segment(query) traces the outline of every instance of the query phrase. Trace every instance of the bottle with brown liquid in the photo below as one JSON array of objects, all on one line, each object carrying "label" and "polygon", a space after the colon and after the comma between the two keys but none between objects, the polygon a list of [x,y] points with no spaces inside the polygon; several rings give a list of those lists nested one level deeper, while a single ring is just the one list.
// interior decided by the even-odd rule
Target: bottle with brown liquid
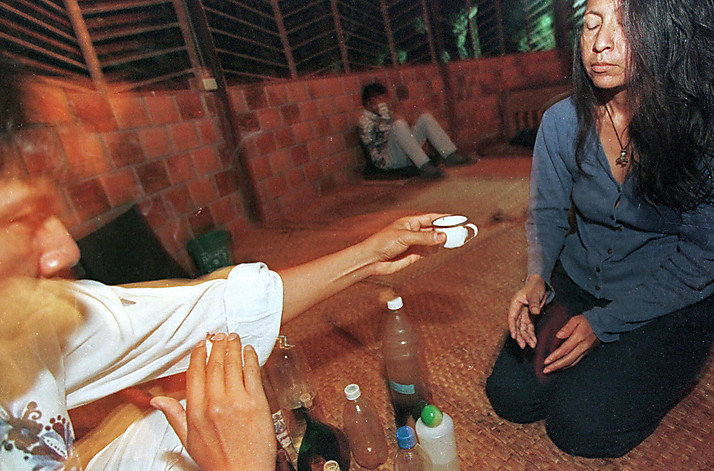
[{"label": "bottle with brown liquid", "polygon": [[385,316],[382,337],[382,350],[391,397],[395,413],[396,426],[401,427],[407,425],[414,426],[421,413],[422,408],[429,403],[430,397],[421,363],[421,356],[419,340],[417,335],[404,311],[402,297],[396,297],[387,303],[388,310]]},{"label": "bottle with brown liquid", "polygon": [[349,442],[353,457],[361,467],[372,469],[376,468],[387,460],[388,447],[384,432],[377,410],[369,399],[363,396],[357,384],[350,384],[344,389],[346,400],[343,411],[343,430]]}]

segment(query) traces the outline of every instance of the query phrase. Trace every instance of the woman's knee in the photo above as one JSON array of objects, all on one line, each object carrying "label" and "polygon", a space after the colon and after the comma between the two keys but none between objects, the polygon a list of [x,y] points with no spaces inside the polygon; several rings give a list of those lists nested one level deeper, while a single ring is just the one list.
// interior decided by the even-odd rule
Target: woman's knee
[{"label": "woman's knee", "polygon": [[495,370],[488,378],[486,382],[485,392],[496,414],[505,419],[511,422],[518,423],[529,423],[544,419],[544,414],[542,405],[525,389],[520,386],[515,378],[507,373]]}]

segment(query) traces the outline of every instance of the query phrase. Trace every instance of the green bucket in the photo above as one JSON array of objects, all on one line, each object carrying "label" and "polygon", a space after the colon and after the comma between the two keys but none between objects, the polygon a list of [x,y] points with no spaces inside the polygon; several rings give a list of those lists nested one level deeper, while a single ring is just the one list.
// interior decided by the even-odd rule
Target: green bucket
[{"label": "green bucket", "polygon": [[230,232],[225,230],[217,230],[197,237],[189,241],[187,245],[187,250],[193,259],[199,271],[200,275],[204,275],[226,266],[232,265],[233,263],[230,246]]}]

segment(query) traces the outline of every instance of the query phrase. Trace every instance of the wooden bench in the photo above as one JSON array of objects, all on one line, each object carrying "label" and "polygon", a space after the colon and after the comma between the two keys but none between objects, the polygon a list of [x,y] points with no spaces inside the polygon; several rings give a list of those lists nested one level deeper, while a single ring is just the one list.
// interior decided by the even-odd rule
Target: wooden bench
[{"label": "wooden bench", "polygon": [[481,142],[478,150],[481,155],[515,155],[530,154],[530,147],[511,144],[510,141],[526,130],[533,132],[537,129],[544,111],[558,101],[571,94],[571,83],[560,83],[533,87],[504,90],[499,97],[499,105],[501,120],[501,129],[499,135],[494,138],[487,139]]}]

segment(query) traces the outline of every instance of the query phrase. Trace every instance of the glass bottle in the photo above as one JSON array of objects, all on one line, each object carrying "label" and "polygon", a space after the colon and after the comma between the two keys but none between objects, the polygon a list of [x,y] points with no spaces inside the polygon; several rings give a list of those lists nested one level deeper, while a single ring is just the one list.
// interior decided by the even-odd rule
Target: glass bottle
[{"label": "glass bottle", "polygon": [[[279,404],[271,382],[264,368],[261,370],[263,386],[270,409],[273,420],[274,429],[278,445],[278,456],[280,459],[281,451],[287,456],[290,462],[295,463],[297,459],[297,452],[292,442],[283,411]],[[294,469],[291,464],[291,468],[284,469]]]},{"label": "glass bottle", "polygon": [[343,411],[343,429],[349,443],[355,461],[364,468],[374,469],[385,462],[387,458],[388,448],[383,428],[376,409],[370,400],[362,395],[359,386],[355,384],[349,384],[344,390],[347,399]]},{"label": "glass bottle", "polygon": [[417,334],[411,325],[404,311],[402,297],[396,297],[387,303],[388,310],[385,317],[382,338],[382,350],[397,427],[407,425],[414,426],[421,413],[422,408],[428,404],[429,396],[421,363],[421,355],[419,341]]},{"label": "glass bottle", "polygon": [[430,458],[432,462],[434,471],[460,471],[460,468],[456,445],[453,421],[449,415],[443,412],[437,407],[433,405],[427,405],[422,411],[421,416],[417,422],[416,427],[416,431],[419,443]]},{"label": "glass bottle", "polygon": [[298,471],[322,471],[325,463],[331,460],[337,461],[341,469],[348,470],[350,465],[350,448],[346,438],[342,432],[336,428],[319,420],[310,395],[305,394],[302,399],[302,406],[299,410],[303,415],[306,424],[306,428],[298,454]]},{"label": "glass bottle", "polygon": [[394,466],[394,471],[432,471],[432,465],[428,456],[417,442],[416,435],[414,429],[408,426],[404,426],[397,429],[396,435],[399,448],[398,449],[395,457]]},{"label": "glass bottle", "polygon": [[278,448],[276,456],[276,462],[275,471],[295,471],[295,468],[287,452],[284,448],[281,448],[278,442]]}]

